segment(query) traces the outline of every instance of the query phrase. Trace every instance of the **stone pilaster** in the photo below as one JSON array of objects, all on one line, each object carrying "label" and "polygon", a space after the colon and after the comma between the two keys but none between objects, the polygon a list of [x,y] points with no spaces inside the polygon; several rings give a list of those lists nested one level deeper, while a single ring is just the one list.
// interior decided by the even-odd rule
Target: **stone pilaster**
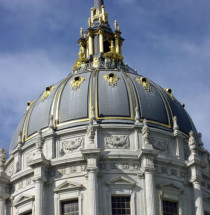
[{"label": "stone pilaster", "polygon": [[48,160],[44,157],[42,150],[43,142],[41,130],[40,132],[39,130],[36,142],[36,151],[33,155],[28,161],[28,165],[34,170],[34,178],[33,178],[35,185],[35,215],[44,215],[44,182],[47,180],[46,175],[46,171],[48,170],[49,164]]},{"label": "stone pilaster", "polygon": [[155,172],[154,161],[158,154],[158,151],[153,149],[153,147],[151,143],[150,144],[149,132],[150,134],[149,128],[147,124],[147,120],[145,119],[143,123],[142,134],[142,140],[143,144],[139,157],[141,164],[141,168],[144,173],[145,177],[145,189],[146,209],[147,215],[158,215],[157,211],[156,192],[154,174]]},{"label": "stone pilaster", "polygon": [[200,158],[198,154],[198,151],[197,144],[194,137],[194,133],[191,131],[189,135],[190,135],[189,140],[189,147],[191,152],[187,165],[191,174],[190,182],[193,184],[193,188],[195,207],[195,215],[204,215],[204,211],[203,198],[201,184],[202,179],[201,168],[202,166]]},{"label": "stone pilaster", "polygon": [[6,175],[4,171],[6,159],[6,152],[2,147],[0,150],[0,214],[2,215],[6,215],[6,206],[5,201],[8,197],[9,199],[9,195],[6,190],[6,187],[9,183],[9,179],[7,175]]},{"label": "stone pilaster", "polygon": [[156,199],[156,192],[154,174],[155,173],[154,160],[156,157],[158,153],[156,150],[146,149],[142,149],[142,150],[139,156],[141,162],[141,166],[145,176],[145,191],[146,207],[147,215],[157,215],[157,211],[156,204],[157,206]]},{"label": "stone pilaster", "polygon": [[44,189],[43,191],[44,182],[42,178],[38,178],[40,179],[36,179],[34,180],[35,184],[35,215],[42,215],[44,214],[43,209],[43,193]]},{"label": "stone pilaster", "polygon": [[14,166],[14,172],[17,173],[22,170],[22,132],[19,132],[18,142],[18,146],[17,147],[13,152],[15,165]]},{"label": "stone pilaster", "polygon": [[100,152],[100,149],[85,149],[83,150],[82,151],[83,155],[87,161],[88,180],[88,189],[87,187],[88,193],[88,214],[91,215],[97,215],[99,214],[98,201],[98,175],[97,177],[98,169],[98,160]]},{"label": "stone pilaster", "polygon": [[98,175],[97,177],[98,169],[98,161],[100,154],[100,149],[98,148],[97,147],[94,140],[95,140],[95,128],[93,124],[93,116],[90,121],[89,125],[87,129],[87,138],[88,140],[86,145],[85,143],[85,149],[82,150],[82,153],[84,157],[87,161],[88,181],[88,185],[87,189],[88,191],[88,215],[97,215],[99,214],[98,201]]}]

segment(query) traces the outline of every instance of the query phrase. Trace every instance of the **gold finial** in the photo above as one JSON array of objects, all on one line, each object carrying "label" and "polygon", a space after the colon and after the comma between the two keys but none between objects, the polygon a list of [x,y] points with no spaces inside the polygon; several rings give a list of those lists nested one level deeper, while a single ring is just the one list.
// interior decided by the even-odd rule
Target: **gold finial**
[{"label": "gold finial", "polygon": [[89,17],[88,22],[89,27],[91,27],[91,17],[90,19]]},{"label": "gold finial", "polygon": [[117,31],[118,24],[116,19],[114,22],[115,31],[116,29]]},{"label": "gold finial", "polygon": [[84,37],[84,32],[83,28],[80,28],[80,33],[81,37]]}]

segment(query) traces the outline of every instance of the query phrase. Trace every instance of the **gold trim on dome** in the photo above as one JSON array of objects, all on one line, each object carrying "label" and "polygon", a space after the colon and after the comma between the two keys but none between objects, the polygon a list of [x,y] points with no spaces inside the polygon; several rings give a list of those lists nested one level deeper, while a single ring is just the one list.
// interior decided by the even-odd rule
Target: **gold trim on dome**
[{"label": "gold trim on dome", "polygon": [[76,90],[80,88],[81,84],[85,81],[85,78],[83,77],[77,76],[73,78],[74,79],[70,81],[70,83],[72,90],[76,91]]},{"label": "gold trim on dome", "polygon": [[32,103],[30,107],[32,107],[28,109],[30,110],[28,111],[24,121],[22,133],[22,142],[24,142],[27,137],[28,131],[28,125],[30,118],[32,112],[34,107],[35,107],[35,105],[39,98],[37,100]]},{"label": "gold trim on dome", "polygon": [[88,118],[86,118],[74,120],[69,121],[60,123],[58,121],[56,125],[57,128],[63,126],[68,125],[74,123],[82,122],[86,122],[89,121],[92,115],[91,113],[92,99],[92,92],[93,78],[95,74],[95,71],[91,73],[90,78],[90,82],[89,97],[89,101],[88,99],[89,105],[89,109]]},{"label": "gold trim on dome", "polygon": [[148,91],[149,92],[151,92],[151,86],[149,82],[148,83],[147,78],[143,77],[138,77],[140,78],[136,78],[136,81],[142,85],[144,89]]},{"label": "gold trim on dome", "polygon": [[131,117],[116,117],[118,116],[114,117],[99,117],[98,110],[98,76],[99,72],[97,71],[96,75],[95,88],[95,108],[96,120],[110,120],[114,119],[119,120],[134,120],[133,103],[132,99],[131,92],[130,88],[127,82],[127,80],[125,80],[126,86],[128,91],[129,99],[129,104],[131,112]]},{"label": "gold trim on dome", "polygon": [[60,88],[60,91],[58,97],[56,109],[55,125],[56,129],[57,127],[57,126],[59,123],[59,111],[61,96],[62,95],[65,85],[66,87],[67,82],[69,81],[72,76],[68,77]]},{"label": "gold trim on dome", "polygon": [[108,74],[107,74],[103,76],[104,80],[108,83],[108,85],[113,87],[117,86],[118,81],[120,80],[120,77],[114,74],[115,73],[110,73]]},{"label": "gold trim on dome", "polygon": [[46,87],[46,89],[44,93],[42,95],[41,102],[43,102],[48,98],[51,93],[55,88],[55,85],[51,86]]},{"label": "gold trim on dome", "polygon": [[62,85],[69,77],[66,78],[59,83],[59,85],[56,90],[53,100],[51,107],[51,114],[49,115],[54,115],[54,111],[55,103],[58,93]]},{"label": "gold trim on dome", "polygon": [[26,111],[28,111],[33,103],[35,102],[33,101],[29,101],[28,100],[27,105]]},{"label": "gold trim on dome", "polygon": [[170,88],[166,88],[164,89],[167,94],[168,92],[169,97],[170,96],[172,100],[175,100],[175,98],[172,92],[172,89]]}]

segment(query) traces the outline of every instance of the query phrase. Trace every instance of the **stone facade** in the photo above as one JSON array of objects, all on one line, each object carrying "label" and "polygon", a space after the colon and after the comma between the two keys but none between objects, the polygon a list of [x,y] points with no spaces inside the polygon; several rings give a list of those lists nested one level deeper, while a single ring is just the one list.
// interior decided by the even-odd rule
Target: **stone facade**
[{"label": "stone facade", "polygon": [[[64,133],[60,131],[56,132],[50,128],[44,132],[40,132],[24,146],[19,146],[5,163],[5,152],[1,149],[0,194],[0,210],[2,215],[15,215],[30,212],[35,215],[49,214],[54,215],[61,215],[61,202],[73,199],[78,199],[79,209],[79,214],[100,215],[112,214],[111,196],[130,196],[131,206],[131,214],[155,215],[162,214],[162,200],[174,201],[178,203],[179,215],[189,214],[194,215],[202,215],[210,213],[210,181],[208,153],[195,139],[191,131],[189,138],[177,130],[173,133],[147,127],[145,122],[127,126],[117,125],[100,125],[96,123],[91,123],[87,126],[70,129]],[[185,155],[187,150],[189,155]]]}]

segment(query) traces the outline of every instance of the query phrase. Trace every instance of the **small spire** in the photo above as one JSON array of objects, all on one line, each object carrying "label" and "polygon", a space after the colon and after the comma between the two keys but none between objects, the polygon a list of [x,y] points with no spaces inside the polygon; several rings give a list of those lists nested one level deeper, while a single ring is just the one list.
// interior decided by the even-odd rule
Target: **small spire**
[{"label": "small spire", "polygon": [[94,0],[94,8],[99,9],[101,9],[101,6],[104,5],[104,1],[102,0]]}]

